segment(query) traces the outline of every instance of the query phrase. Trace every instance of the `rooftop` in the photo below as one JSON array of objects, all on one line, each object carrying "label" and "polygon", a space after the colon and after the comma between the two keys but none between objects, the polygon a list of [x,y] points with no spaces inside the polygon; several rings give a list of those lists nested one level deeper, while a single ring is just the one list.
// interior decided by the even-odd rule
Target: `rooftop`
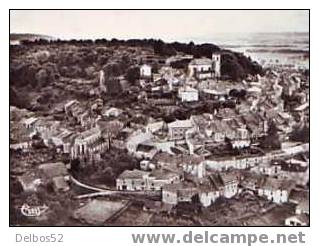
[{"label": "rooftop", "polygon": [[150,151],[157,149],[153,146],[144,144],[138,144],[136,151],[148,152],[152,152]]},{"label": "rooftop", "polygon": [[238,178],[235,173],[221,173],[220,176],[223,183],[225,185],[229,183],[230,183],[238,181]]},{"label": "rooftop", "polygon": [[180,191],[185,190],[195,191],[197,190],[194,184],[189,182],[180,182],[182,183],[168,184],[167,184],[163,186],[163,190],[169,191],[172,192],[182,192]]},{"label": "rooftop", "polygon": [[92,128],[83,132],[80,133],[78,137],[79,138],[85,139],[91,136],[96,134],[100,134],[101,130],[97,127],[93,127],[95,128]]},{"label": "rooftop", "polygon": [[176,120],[176,121],[169,123],[168,126],[170,128],[189,128],[193,127],[193,125],[191,121],[192,120]]},{"label": "rooftop", "polygon": [[27,118],[23,120],[23,124],[28,125],[35,123],[38,119],[39,118],[33,117],[29,117],[31,118]]},{"label": "rooftop", "polygon": [[118,178],[119,179],[142,179],[146,176],[149,176],[150,174],[149,172],[138,170],[139,169],[136,169],[132,170],[126,170],[119,175]]},{"label": "rooftop", "polygon": [[309,201],[309,190],[297,189],[293,189],[290,194],[289,196],[289,200],[293,201],[297,203],[307,200]]},{"label": "rooftop", "polygon": [[212,65],[212,60],[208,58],[201,58],[197,59],[193,59],[189,64],[190,65],[196,65],[194,66],[199,65]]},{"label": "rooftop", "polygon": [[279,179],[268,177],[267,177],[261,185],[261,188],[275,190],[287,190],[289,194],[290,192],[294,187],[294,183],[295,184],[293,180]]},{"label": "rooftop", "polygon": [[185,86],[187,87],[180,87],[179,89],[179,93],[186,92],[193,92],[197,93],[198,91],[198,90],[189,86]]},{"label": "rooftop", "polygon": [[155,171],[154,169],[150,175],[150,177],[154,177],[154,178],[159,180],[174,178],[179,175],[175,172],[173,172],[169,170],[165,169],[155,169]]}]

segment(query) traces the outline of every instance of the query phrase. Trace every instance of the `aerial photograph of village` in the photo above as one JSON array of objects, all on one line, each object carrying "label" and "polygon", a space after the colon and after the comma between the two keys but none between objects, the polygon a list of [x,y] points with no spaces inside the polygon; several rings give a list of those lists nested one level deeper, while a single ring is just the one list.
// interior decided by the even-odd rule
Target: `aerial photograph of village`
[{"label": "aerial photograph of village", "polygon": [[9,147],[10,189],[10,226],[309,226],[309,158],[310,118],[309,99],[310,84],[309,69],[309,10],[10,10],[10,69],[9,73],[10,121]]}]

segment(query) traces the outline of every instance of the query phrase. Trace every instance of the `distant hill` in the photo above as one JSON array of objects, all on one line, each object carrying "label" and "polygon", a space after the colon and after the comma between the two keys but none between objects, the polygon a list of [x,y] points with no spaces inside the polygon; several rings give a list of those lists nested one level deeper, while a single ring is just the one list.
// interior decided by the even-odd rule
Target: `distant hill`
[{"label": "distant hill", "polygon": [[33,41],[41,39],[48,40],[55,40],[55,38],[51,36],[38,34],[24,33],[11,33],[10,36],[10,43],[13,42],[19,42],[23,40]]}]

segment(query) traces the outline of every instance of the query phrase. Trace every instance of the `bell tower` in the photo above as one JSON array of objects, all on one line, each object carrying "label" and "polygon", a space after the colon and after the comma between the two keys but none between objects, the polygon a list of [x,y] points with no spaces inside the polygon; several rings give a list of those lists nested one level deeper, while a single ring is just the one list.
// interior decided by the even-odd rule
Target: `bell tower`
[{"label": "bell tower", "polygon": [[106,92],[105,79],[105,74],[103,70],[100,70],[99,75],[99,85],[100,89],[102,92]]},{"label": "bell tower", "polygon": [[213,69],[213,77],[215,77],[219,78],[221,75],[221,55],[219,54],[214,54],[213,52],[212,57],[213,65],[212,63]]}]

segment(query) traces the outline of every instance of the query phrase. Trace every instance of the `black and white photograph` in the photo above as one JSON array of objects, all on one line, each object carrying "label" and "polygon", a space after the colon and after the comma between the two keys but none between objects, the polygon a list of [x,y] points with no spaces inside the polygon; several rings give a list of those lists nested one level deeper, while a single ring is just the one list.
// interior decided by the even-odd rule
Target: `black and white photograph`
[{"label": "black and white photograph", "polygon": [[204,9],[164,9],[132,10],[126,9],[84,10],[58,9],[54,10],[10,9],[9,14],[10,23],[9,40],[9,162],[9,176],[9,227],[239,227],[310,227],[310,151],[310,9],[304,9]]}]

